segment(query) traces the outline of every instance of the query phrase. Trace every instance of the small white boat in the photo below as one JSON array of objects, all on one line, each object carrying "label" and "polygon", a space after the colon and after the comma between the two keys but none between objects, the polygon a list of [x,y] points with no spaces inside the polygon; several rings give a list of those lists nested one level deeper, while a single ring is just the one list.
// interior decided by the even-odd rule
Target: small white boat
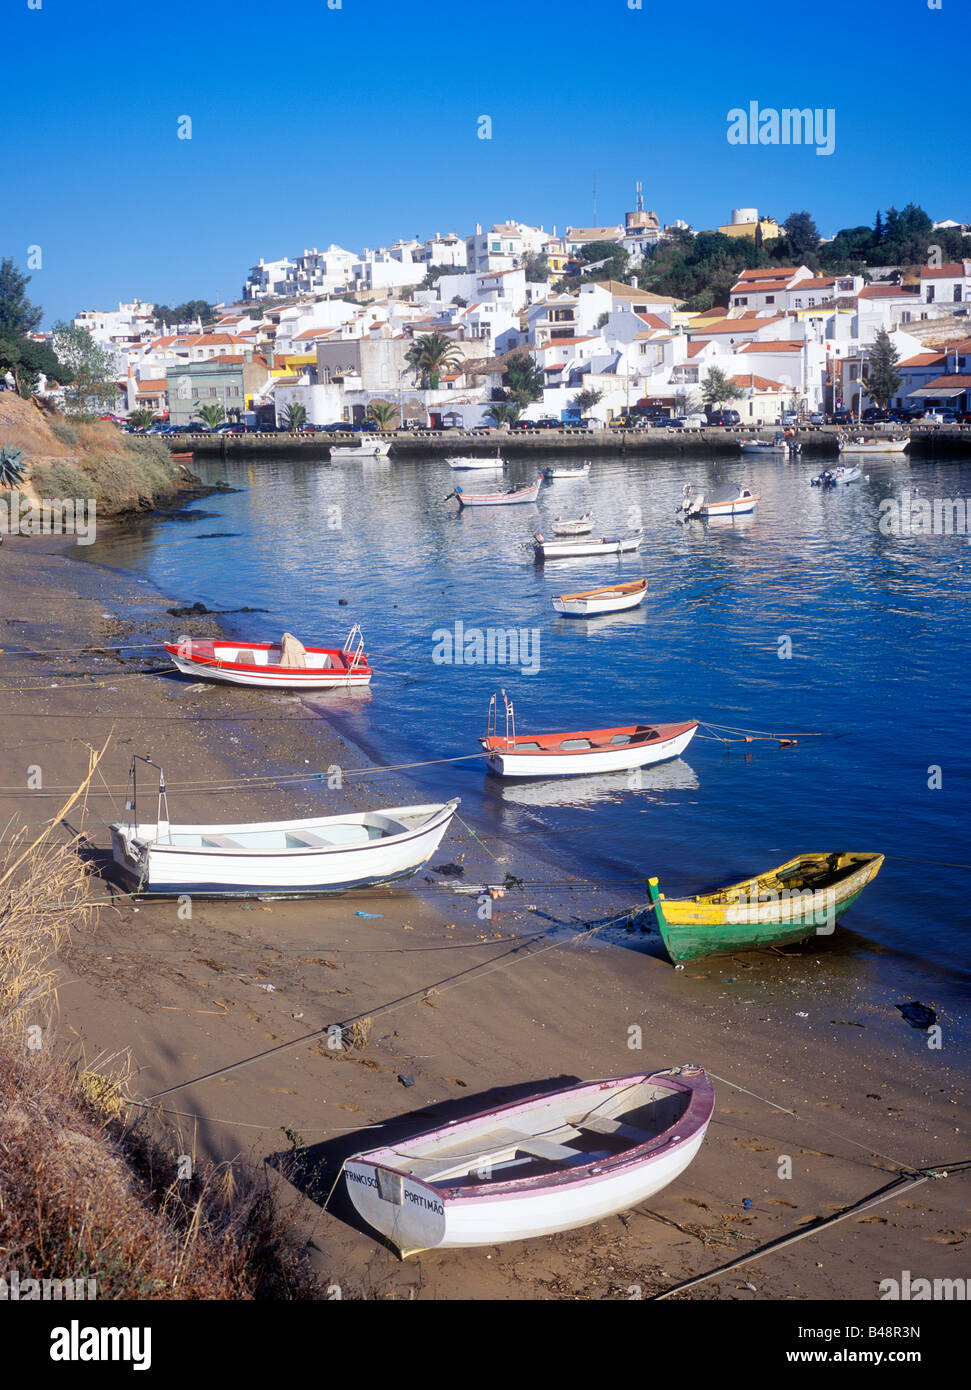
[{"label": "small white boat", "polygon": [[636,1206],[668,1185],[688,1167],[701,1146],[714,1109],[714,1089],[708,1076],[700,1067],[685,1066],[591,1082],[531,1096],[439,1127],[410,1139],[357,1154],[343,1165],[347,1191],[359,1215],[406,1257],[424,1250],[486,1245],[538,1237],[587,1225]]},{"label": "small white boat", "polygon": [[458,456],[447,457],[445,461],[453,471],[501,471],[504,466],[504,462],[497,447],[496,457]]},{"label": "small white boat", "polygon": [[543,560],[625,554],[637,551],[642,543],[642,533],[638,531],[627,537],[590,539],[547,540],[539,533],[534,533],[534,550],[537,560]]},{"label": "small white boat", "polygon": [[571,536],[587,534],[592,530],[592,514],[587,513],[578,518],[572,519],[556,518],[552,524],[553,535],[566,536]]},{"label": "small white boat", "polygon": [[909,446],[910,440],[909,436],[900,437],[891,435],[885,438],[877,437],[868,439],[860,437],[850,439],[841,434],[838,439],[839,453],[884,453],[897,454],[905,452]]},{"label": "small white boat", "polygon": [[744,453],[788,453],[792,455],[803,452],[803,445],[793,436],[786,437],[779,434],[779,439],[744,439],[739,444],[739,449]]},{"label": "small white boat", "polygon": [[460,801],[260,823],[171,824],[161,767],[156,822],[138,823],[134,762],[148,759],[133,759],[128,802],[132,819],[110,825],[114,862],[139,893],[172,895],[177,894],[289,897],[343,892],[354,888],[374,886],[413,876],[436,851]]},{"label": "small white boat", "polygon": [[682,502],[677,510],[682,511],[686,518],[701,516],[727,516],[744,515],[753,512],[760,498],[759,494],[753,494],[750,489],[733,484],[723,485],[710,492],[704,489],[696,492],[691,484],[685,484],[682,493]]},{"label": "small white boat", "polygon": [[648,579],[569,594],[560,595],[553,598],[553,607],[557,612],[568,616],[585,617],[597,614],[617,612],[637,607],[645,599],[648,588]]},{"label": "small white boat", "polygon": [[510,490],[504,493],[466,494],[460,486],[456,487],[453,493],[446,497],[446,501],[453,497],[457,498],[460,508],[523,504],[536,502],[543,478],[538,477],[534,483],[524,488]]},{"label": "small white boat", "polygon": [[497,732],[497,694],[491,697],[487,722],[487,735],[478,741],[488,756],[488,772],[501,777],[553,777],[616,771],[646,766],[679,757],[690,742],[698,728],[697,721],[657,724],[645,724],[553,733],[516,735],[513,702],[503,689],[501,693],[505,708],[505,734]]},{"label": "small white boat", "polygon": [[820,474],[811,479],[811,485],[825,487],[843,485],[858,481],[862,478],[862,470],[856,466],[839,466],[823,470]]},{"label": "small white boat", "polygon": [[383,457],[388,456],[392,442],[362,435],[360,444],[352,446],[342,445],[330,446],[330,460],[339,460]]},{"label": "small white boat", "polygon": [[305,646],[287,632],[279,643],[249,643],[240,641],[183,639],[164,645],[179,670],[198,679],[266,688],[314,690],[368,686],[373,673],[364,650],[360,625],[354,624],[341,650]]},{"label": "small white boat", "polygon": [[578,468],[560,468],[548,467],[544,469],[544,476],[547,481],[551,481],[567,479],[583,479],[589,475],[591,465],[588,461]]}]

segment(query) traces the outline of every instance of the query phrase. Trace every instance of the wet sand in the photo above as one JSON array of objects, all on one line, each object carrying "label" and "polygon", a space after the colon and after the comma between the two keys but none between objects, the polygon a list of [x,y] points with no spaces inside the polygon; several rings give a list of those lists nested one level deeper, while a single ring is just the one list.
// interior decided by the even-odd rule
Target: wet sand
[{"label": "wet sand", "polygon": [[[484,847],[456,825],[430,864],[460,863],[466,882],[499,882],[508,871],[525,881],[496,902],[491,921],[478,920],[477,900],[442,885],[455,877],[427,871],[409,884],[337,898],[290,902],[194,901],[188,917],[176,902],[134,902],[100,887],[97,923],[65,952],[59,991],[62,1045],[92,1062],[128,1050],[133,1065],[132,1092],[156,1109],[183,1153],[269,1165],[323,1277],[347,1298],[626,1298],[649,1295],[720,1265],[882,1187],[898,1169],[967,1157],[966,1070],[955,1036],[967,1021],[942,1013],[943,1047],[935,1050],[893,1007],[917,995],[878,984],[831,939],[787,951],[712,959],[675,972],[651,940],[616,930],[577,935],[582,924],[610,917],[625,905],[500,841]],[[136,671],[159,660],[159,650],[75,654],[79,649],[216,631],[214,620],[169,617],[170,603],[132,579],[74,559],[52,541],[8,536],[0,552],[2,725],[0,808],[6,835],[53,814],[87,771],[87,747],[113,735],[102,769],[111,794],[96,780],[84,829],[104,852],[109,821],[121,815],[129,756],[148,752],[165,768],[172,818],[187,821],[257,819],[411,801],[405,773],[378,780],[347,777],[343,790],[246,784],[242,778],[361,767],[365,760],[331,727],[326,696],[312,702],[223,686],[194,691],[185,680]],[[716,1115],[698,1157],[683,1176],[644,1206],[593,1227],[536,1241],[422,1255],[403,1263],[351,1218],[339,1184],[326,1211],[321,1207],[347,1154],[378,1144],[388,1121],[410,1133],[549,1084],[682,1064],[702,1064],[718,1078]],[[970,1222],[968,1178],[939,1180],[683,1295],[709,1299],[872,1299],[886,1277],[961,1277]],[[330,1050],[325,1029],[358,1019],[367,1042],[350,1050]],[[142,812],[154,817],[154,795],[148,777],[139,783]],[[25,790],[32,766],[42,768],[42,789]],[[380,679],[372,693],[379,723]]]}]

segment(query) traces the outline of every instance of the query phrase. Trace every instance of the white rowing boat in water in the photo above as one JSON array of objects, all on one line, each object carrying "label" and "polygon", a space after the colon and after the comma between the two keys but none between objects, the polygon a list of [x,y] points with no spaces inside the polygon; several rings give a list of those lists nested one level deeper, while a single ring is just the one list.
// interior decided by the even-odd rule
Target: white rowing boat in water
[{"label": "white rowing boat in water", "polygon": [[491,696],[487,722],[487,735],[478,741],[488,756],[488,771],[499,777],[554,777],[617,771],[646,766],[679,757],[690,742],[698,728],[697,721],[656,724],[641,724],[606,728],[516,735],[513,703],[502,689],[505,712],[505,734],[497,732],[497,694]]},{"label": "white rowing boat in water", "polygon": [[568,616],[585,617],[597,614],[618,612],[637,607],[646,597],[649,582],[644,579],[637,581],[569,594],[560,595],[553,598],[553,607],[557,612]]},{"label": "white rowing boat in water", "polygon": [[288,897],[333,893],[383,884],[414,875],[437,850],[460,800],[372,811],[258,823],[170,824],[164,780],[161,768],[156,822],[138,823],[132,759],[130,821],[110,825],[114,862],[139,893],[172,895],[181,894]]},{"label": "white rowing boat in water", "polygon": [[543,478],[538,477],[534,484],[518,489],[513,489],[504,493],[466,494],[459,485],[445,500],[456,497],[461,508],[521,504],[536,502]]},{"label": "white rowing boat in water", "polygon": [[885,453],[896,454],[905,452],[909,448],[910,438],[906,437],[889,436],[885,438],[861,438],[849,439],[845,436],[839,435],[838,445],[840,453]]},{"label": "white rowing boat in water", "polygon": [[347,1191],[360,1216],[391,1243],[403,1258],[423,1250],[486,1245],[541,1236],[586,1225],[636,1206],[675,1180],[691,1163],[702,1143],[715,1106],[712,1082],[700,1067],[685,1067],[590,1082],[531,1096],[442,1126],[412,1138],[355,1155],[343,1165]]},{"label": "white rowing boat in water", "polygon": [[369,686],[373,673],[364,650],[360,625],[354,624],[341,650],[305,646],[287,632],[277,644],[221,640],[184,639],[164,645],[179,670],[198,679],[267,688],[312,690]]},{"label": "white rowing boat in water", "polygon": [[591,465],[588,461],[578,468],[560,468],[548,467],[544,469],[544,477],[549,481],[572,479],[583,479],[589,475]]},{"label": "white rowing boat in water", "polygon": [[642,543],[642,533],[638,531],[628,537],[589,539],[546,540],[540,533],[534,533],[534,551],[538,560],[542,560],[613,555],[632,553],[638,550]]},{"label": "white rowing boat in water", "polygon": [[573,536],[587,534],[592,530],[592,514],[587,513],[575,519],[563,518],[556,518],[552,524],[553,535],[564,536]]}]

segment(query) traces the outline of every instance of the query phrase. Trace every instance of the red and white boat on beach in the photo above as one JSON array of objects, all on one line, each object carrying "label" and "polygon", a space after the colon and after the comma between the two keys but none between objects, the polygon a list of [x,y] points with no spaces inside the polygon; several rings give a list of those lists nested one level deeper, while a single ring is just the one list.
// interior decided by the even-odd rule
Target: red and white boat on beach
[{"label": "red and white boat on beach", "polygon": [[363,638],[359,625],[354,624],[341,650],[305,646],[287,632],[278,644],[235,641],[186,639],[165,645],[177,668],[185,674],[206,680],[267,688],[296,689],[323,689],[368,686],[373,673],[363,648]]},{"label": "red and white boat on beach", "polygon": [[698,728],[697,721],[635,725],[577,731],[516,735],[513,704],[503,689],[500,693],[505,707],[506,730],[503,735],[496,730],[497,697],[494,693],[490,701],[486,736],[478,741],[488,755],[488,771],[500,777],[549,777],[610,772],[642,767],[679,757],[690,742]]}]

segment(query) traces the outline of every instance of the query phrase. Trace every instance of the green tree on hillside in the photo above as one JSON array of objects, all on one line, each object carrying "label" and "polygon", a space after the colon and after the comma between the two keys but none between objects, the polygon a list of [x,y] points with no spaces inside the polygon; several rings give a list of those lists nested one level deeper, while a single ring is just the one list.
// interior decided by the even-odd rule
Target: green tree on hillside
[{"label": "green tree on hillside", "polygon": [[807,263],[817,256],[820,240],[820,236],[815,222],[809,211],[791,213],[783,224],[785,231],[785,240],[793,262],[798,264]]},{"label": "green tree on hillside", "polygon": [[58,383],[64,383],[70,375],[67,369],[60,363],[49,345],[30,338],[0,336],[0,377],[9,373],[13,376],[16,391],[22,398],[28,398],[35,392],[41,372]]},{"label": "green tree on hillside", "polygon": [[65,402],[70,413],[83,414],[94,408],[102,408],[114,404],[119,393],[116,377],[116,366],[113,353],[95,342],[87,330],[62,321],[55,324],[53,330],[53,349],[57,359],[65,370]]},{"label": "green tree on hillside", "polygon": [[42,307],[33,305],[26,297],[25,291],[31,277],[20,273],[11,257],[0,259],[0,338],[21,338],[38,331],[43,314]]}]

